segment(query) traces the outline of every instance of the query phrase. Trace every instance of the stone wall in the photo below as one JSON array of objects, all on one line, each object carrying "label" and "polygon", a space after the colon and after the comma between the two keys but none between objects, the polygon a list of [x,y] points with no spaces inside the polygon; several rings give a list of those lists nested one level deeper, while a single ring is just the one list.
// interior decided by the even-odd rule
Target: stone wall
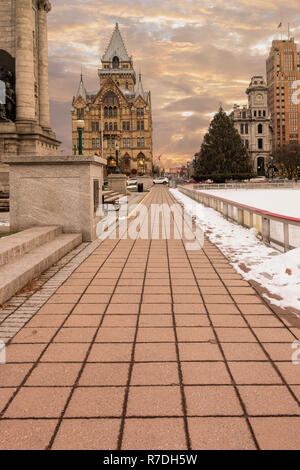
[{"label": "stone wall", "polygon": [[14,18],[15,0],[1,0],[0,5],[0,49],[6,50],[8,52],[15,58],[15,43],[14,28],[15,22]]}]

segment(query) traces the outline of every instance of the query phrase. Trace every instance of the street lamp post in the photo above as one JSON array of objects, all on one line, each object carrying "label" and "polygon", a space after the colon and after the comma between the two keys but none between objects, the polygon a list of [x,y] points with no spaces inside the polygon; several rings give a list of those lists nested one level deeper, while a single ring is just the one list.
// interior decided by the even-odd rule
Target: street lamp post
[{"label": "street lamp post", "polygon": [[83,137],[82,139],[83,134],[84,124],[84,120],[80,119],[79,118],[76,122],[78,134],[78,151],[79,155],[82,155],[83,153]]},{"label": "street lamp post", "polygon": [[116,152],[116,165],[115,174],[120,174],[119,163],[119,146],[117,142],[115,146]]}]

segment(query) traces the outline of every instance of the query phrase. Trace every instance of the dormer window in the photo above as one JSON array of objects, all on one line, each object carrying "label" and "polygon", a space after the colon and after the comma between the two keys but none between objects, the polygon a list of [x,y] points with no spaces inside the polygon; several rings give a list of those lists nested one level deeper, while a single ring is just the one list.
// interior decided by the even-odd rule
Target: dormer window
[{"label": "dormer window", "polygon": [[113,59],[112,64],[114,69],[118,69],[120,65],[120,62],[118,57],[116,55]]}]

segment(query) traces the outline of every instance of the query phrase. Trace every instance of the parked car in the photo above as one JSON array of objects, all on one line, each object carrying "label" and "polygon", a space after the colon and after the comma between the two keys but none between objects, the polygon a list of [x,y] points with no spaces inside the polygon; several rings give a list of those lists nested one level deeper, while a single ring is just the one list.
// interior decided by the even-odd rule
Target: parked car
[{"label": "parked car", "polygon": [[168,178],[164,177],[161,177],[153,179],[153,184],[168,184],[169,182]]},{"label": "parked car", "polygon": [[129,178],[127,181],[127,185],[137,185],[137,179],[135,178]]}]

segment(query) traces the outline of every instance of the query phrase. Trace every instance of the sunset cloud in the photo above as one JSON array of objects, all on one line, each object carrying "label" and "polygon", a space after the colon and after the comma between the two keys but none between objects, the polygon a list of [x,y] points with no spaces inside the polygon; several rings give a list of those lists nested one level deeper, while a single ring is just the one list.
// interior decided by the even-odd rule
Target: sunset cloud
[{"label": "sunset cloud", "polygon": [[162,161],[165,166],[176,165],[190,160],[199,147],[212,115],[221,103],[228,112],[234,103],[246,102],[245,91],[252,75],[265,74],[265,60],[273,38],[279,38],[278,24],[282,21],[284,25],[282,33],[286,35],[287,23],[290,22],[292,36],[300,43],[300,23],[299,0],[282,1],[258,0],[213,0],[209,1],[193,0],[116,0],[112,1],[96,0],[51,0],[53,8],[48,16],[49,26],[49,64],[52,125],[62,143],[62,151],[71,153],[71,103],[78,86],[81,65],[87,89],[93,91],[99,88],[97,69],[116,22],[118,22],[129,53],[133,58],[136,71],[142,68],[144,87],[152,92],[154,155],[163,155]]}]

